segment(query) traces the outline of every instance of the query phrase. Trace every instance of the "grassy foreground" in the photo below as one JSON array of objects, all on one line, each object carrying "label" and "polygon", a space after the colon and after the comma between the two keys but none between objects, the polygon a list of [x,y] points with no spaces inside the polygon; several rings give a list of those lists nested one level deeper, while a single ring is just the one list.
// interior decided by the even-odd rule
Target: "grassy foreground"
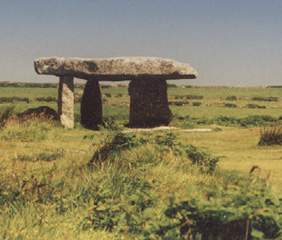
[{"label": "grassy foreground", "polygon": [[[282,150],[280,146],[258,146],[261,126],[267,122],[256,121],[244,126],[233,118],[240,119],[254,115],[269,115],[279,122],[281,89],[258,89],[169,88],[171,101],[185,101],[174,96],[204,96],[199,100],[190,100],[189,104],[171,107],[176,117],[172,125],[188,128],[202,126],[213,128],[213,132],[197,133],[185,132],[180,130],[147,132],[119,133],[125,129],[120,128],[127,118],[128,98],[124,87],[102,89],[104,93],[112,94],[105,97],[105,116],[114,118],[119,126],[119,130],[105,129],[95,132],[84,129],[79,126],[72,130],[63,129],[55,123],[47,121],[41,122],[33,120],[24,123],[10,122],[0,132],[0,181],[0,239],[194,239],[204,239],[205,234],[222,234],[222,239],[231,234],[241,236],[240,228],[246,236],[251,234],[253,239],[279,239],[281,224],[282,166],[281,162]],[[0,88],[1,95],[6,97],[17,96],[28,97],[33,100],[28,103],[15,103],[17,112],[32,106],[46,105],[55,106],[55,102],[39,102],[34,99],[39,96],[55,96],[56,89],[52,88],[42,89]],[[228,96],[236,96],[236,108],[224,107],[223,103]],[[254,96],[266,97],[279,96],[278,101],[251,101]],[[254,102],[267,108],[245,108],[246,105]],[[213,120],[222,115],[232,118],[217,123]],[[200,101],[202,106],[193,106],[191,102]],[[89,161],[94,157],[94,164],[89,167]],[[3,108],[13,104],[4,102]],[[119,136],[113,145],[114,136]],[[114,123],[110,128],[117,128]]]}]

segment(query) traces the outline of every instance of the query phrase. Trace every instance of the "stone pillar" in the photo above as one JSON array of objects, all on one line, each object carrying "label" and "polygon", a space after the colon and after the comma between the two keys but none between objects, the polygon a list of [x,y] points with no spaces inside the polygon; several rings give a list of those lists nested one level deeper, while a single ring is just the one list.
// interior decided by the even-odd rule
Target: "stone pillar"
[{"label": "stone pillar", "polygon": [[72,76],[61,76],[59,81],[58,96],[58,115],[61,123],[64,127],[69,128],[73,128],[74,126],[74,81]]},{"label": "stone pillar", "polygon": [[103,120],[102,117],[103,113],[102,108],[102,100],[100,88],[98,80],[88,80],[85,86],[81,102],[81,124],[86,128],[94,130],[97,130],[100,123],[101,125]]},{"label": "stone pillar", "polygon": [[153,80],[148,79],[146,80],[132,80],[129,84],[130,108],[129,127],[154,127],[164,125],[168,125],[172,118],[172,114],[170,110],[168,105],[167,92],[167,84],[165,80],[151,79]]}]

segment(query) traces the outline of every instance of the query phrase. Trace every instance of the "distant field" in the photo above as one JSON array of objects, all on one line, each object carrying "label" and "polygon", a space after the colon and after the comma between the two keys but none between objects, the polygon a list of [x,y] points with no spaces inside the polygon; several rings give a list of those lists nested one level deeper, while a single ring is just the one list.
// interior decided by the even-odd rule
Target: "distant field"
[{"label": "distant field", "polygon": [[[21,124],[11,122],[0,130],[0,239],[165,239],[163,238],[145,238],[146,232],[129,227],[138,226],[152,232],[160,224],[169,223],[159,219],[171,200],[178,202],[196,199],[200,209],[206,209],[205,202],[213,202],[219,217],[223,216],[221,210],[233,219],[246,209],[250,209],[258,203],[248,195],[254,182],[248,182],[251,168],[258,169],[258,178],[267,179],[267,184],[262,187],[267,190],[269,185],[274,194],[282,198],[282,150],[281,146],[258,146],[261,130],[265,125],[280,124],[282,113],[282,88],[266,88],[258,87],[246,88],[224,87],[168,87],[170,106],[174,116],[171,126],[178,126],[177,130],[132,133],[127,136],[125,150],[120,151],[113,147],[114,151],[104,164],[97,166],[92,173],[85,168],[95,151],[100,149],[105,143],[109,143],[109,137],[123,130],[128,120],[129,108],[129,98],[126,87],[102,87],[105,120],[111,117],[116,125],[96,131],[92,131],[82,128],[79,123],[79,100],[83,90],[80,86],[76,90],[76,103],[75,107],[76,121],[76,129],[65,129],[53,123],[33,121]],[[28,87],[0,87],[0,111],[9,106],[14,106],[17,113],[28,108],[45,105],[56,109],[57,88],[53,87],[46,88]],[[194,167],[186,156],[187,148],[190,144],[212,155],[204,155],[207,161],[212,161],[214,155],[219,157],[218,167],[214,173],[205,172]],[[242,208],[236,207],[225,211],[223,202],[231,196],[235,198]],[[212,132],[183,132],[181,128],[202,128],[211,128]],[[128,205],[128,199],[150,210],[144,218],[140,209],[136,210],[137,205]],[[112,220],[122,224],[110,231]],[[194,150],[189,157],[198,156],[203,152]],[[241,205],[253,201],[253,206]],[[43,97],[51,101],[37,101]],[[225,199],[224,194],[230,191],[230,195]],[[129,212],[129,216],[125,217],[124,209]],[[255,239],[280,239],[263,237]],[[22,97],[11,102],[13,97]],[[185,239],[176,237],[166,239]],[[125,223],[128,218],[132,220]]]}]

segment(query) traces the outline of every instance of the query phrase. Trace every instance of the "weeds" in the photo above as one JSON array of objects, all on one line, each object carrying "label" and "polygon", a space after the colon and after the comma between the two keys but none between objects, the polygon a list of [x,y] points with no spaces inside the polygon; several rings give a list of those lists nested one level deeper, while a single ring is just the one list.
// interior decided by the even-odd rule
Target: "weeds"
[{"label": "weeds", "polygon": [[201,170],[206,173],[212,173],[216,170],[217,164],[220,158],[221,157],[214,156],[207,152],[192,145],[188,145],[186,148],[186,153],[188,158],[191,160],[192,164],[196,165],[196,166],[200,167]]},{"label": "weeds", "polygon": [[265,145],[282,145],[282,126],[280,125],[274,125],[272,126],[263,128],[261,131],[260,135],[260,139],[258,145],[262,146]]},{"label": "weeds", "polygon": [[6,124],[9,119],[14,113],[14,107],[7,107],[3,109],[2,109],[0,113],[0,128],[3,128]]}]

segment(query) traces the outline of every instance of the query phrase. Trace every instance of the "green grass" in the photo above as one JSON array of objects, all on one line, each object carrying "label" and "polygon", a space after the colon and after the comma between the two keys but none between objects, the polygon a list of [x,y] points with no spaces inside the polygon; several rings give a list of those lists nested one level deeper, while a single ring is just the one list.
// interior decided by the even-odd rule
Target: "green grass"
[{"label": "green grass", "polygon": [[[102,207],[112,211],[109,206],[114,203],[121,208],[129,206],[122,201],[135,195],[140,196],[139,191],[148,191],[137,184],[134,188],[135,194],[130,194],[130,185],[140,181],[150,185],[149,195],[158,204],[153,209],[153,218],[161,217],[172,195],[179,204],[183,201],[196,197],[203,200],[205,195],[210,191],[224,186],[237,186],[237,180],[243,186],[249,186],[245,181],[254,166],[258,167],[260,177],[267,180],[276,196],[282,196],[282,162],[282,150],[280,146],[257,146],[260,139],[260,128],[235,126],[229,127],[208,124],[204,126],[222,131],[202,132],[186,132],[179,130],[171,131],[175,137],[162,139],[164,132],[137,132],[136,138],[130,138],[131,144],[129,149],[115,150],[106,160],[91,173],[86,166],[95,153],[113,133],[105,128],[100,131],[90,131],[82,128],[77,121],[75,130],[64,129],[50,122],[31,121],[21,124],[12,122],[0,130],[0,202],[6,200],[5,204],[0,204],[0,239],[139,239],[138,235],[133,235],[115,229],[111,232],[98,228],[93,228],[93,224],[88,226],[92,216],[97,213],[94,200],[101,196],[111,196]],[[171,106],[173,113],[182,116],[188,115],[193,118],[213,119],[220,116],[229,116],[241,118],[253,115],[267,115],[278,118],[281,114],[282,100],[282,89],[262,88],[226,88],[220,87],[182,88],[178,87],[168,89],[171,100],[176,96],[195,95],[204,95],[201,106],[193,108],[192,104],[179,107]],[[104,117],[113,117],[121,126],[128,121],[129,99],[125,86],[102,89],[102,93],[109,93],[113,96],[104,104]],[[35,102],[36,97],[56,97],[57,90],[53,88],[20,88],[2,87],[0,91],[0,95],[5,97],[18,96],[34,99],[31,103],[14,103],[16,112],[35,106],[45,105],[56,108],[56,103]],[[191,164],[181,149],[189,144],[204,150],[214,156],[219,156],[218,168],[214,174],[202,172],[198,167]],[[243,108],[246,104],[254,102],[250,99],[255,96],[266,97],[279,97],[279,102],[258,102],[267,109],[253,109]],[[236,96],[238,100],[231,102],[237,104],[237,108],[225,108],[223,104],[227,96]],[[138,139],[146,139],[149,143],[138,145]],[[12,104],[0,104],[0,110],[4,108]],[[75,104],[75,110],[79,115],[79,104]],[[172,123],[181,126],[182,119]],[[135,209],[126,209],[135,215]],[[118,98],[116,94],[124,94]],[[219,197],[219,201],[224,199]]]}]

